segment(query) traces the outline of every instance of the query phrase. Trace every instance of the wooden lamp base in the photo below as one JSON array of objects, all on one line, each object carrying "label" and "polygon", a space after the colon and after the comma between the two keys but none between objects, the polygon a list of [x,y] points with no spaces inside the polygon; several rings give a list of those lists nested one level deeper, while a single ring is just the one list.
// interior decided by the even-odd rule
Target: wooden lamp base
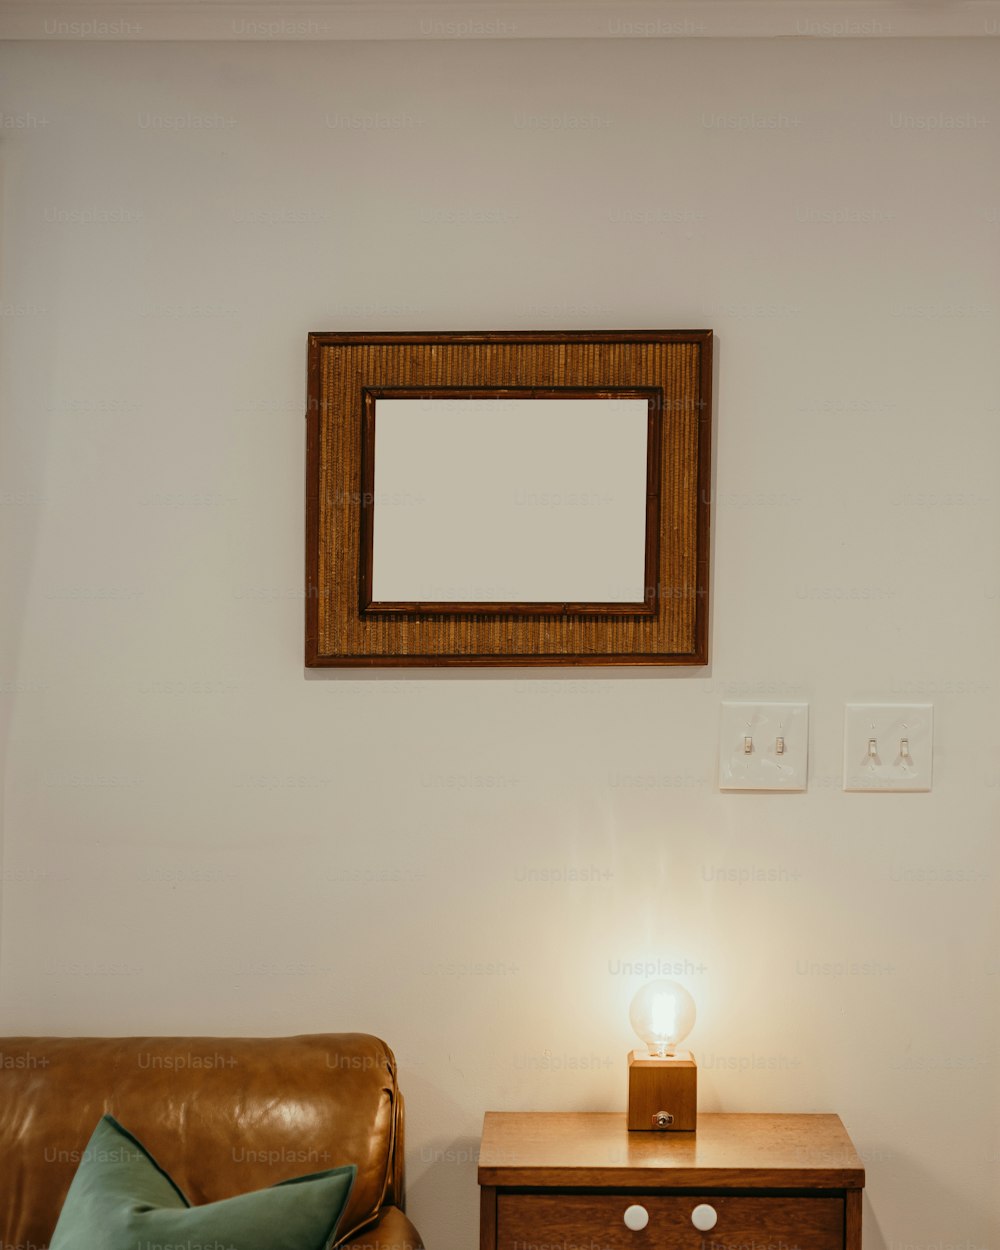
[{"label": "wooden lamp base", "polygon": [[697,1068],[692,1054],[686,1051],[670,1057],[654,1057],[645,1052],[631,1051],[628,1058],[629,1091],[627,1125],[629,1131],[694,1131],[696,1127],[697,1101]]}]

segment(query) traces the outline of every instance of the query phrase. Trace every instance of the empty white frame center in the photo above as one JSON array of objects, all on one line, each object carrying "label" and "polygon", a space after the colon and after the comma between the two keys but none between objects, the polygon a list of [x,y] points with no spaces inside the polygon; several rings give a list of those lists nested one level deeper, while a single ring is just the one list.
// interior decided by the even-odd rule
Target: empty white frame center
[{"label": "empty white frame center", "polygon": [[635,603],[644,599],[647,498],[648,402],[640,398],[379,398],[375,400],[374,470],[372,552],[372,599],[376,602]]}]

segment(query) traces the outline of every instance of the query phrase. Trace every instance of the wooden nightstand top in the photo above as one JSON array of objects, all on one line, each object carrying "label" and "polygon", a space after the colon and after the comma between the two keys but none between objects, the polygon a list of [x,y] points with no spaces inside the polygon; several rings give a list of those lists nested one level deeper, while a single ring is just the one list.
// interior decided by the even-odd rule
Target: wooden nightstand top
[{"label": "wooden nightstand top", "polygon": [[479,1185],[504,1187],[605,1186],[637,1186],[770,1188],[861,1189],[865,1184],[864,1168],[837,1114],[701,1114],[695,1133],[627,1131],[624,1113],[488,1112],[485,1117],[478,1172]]}]

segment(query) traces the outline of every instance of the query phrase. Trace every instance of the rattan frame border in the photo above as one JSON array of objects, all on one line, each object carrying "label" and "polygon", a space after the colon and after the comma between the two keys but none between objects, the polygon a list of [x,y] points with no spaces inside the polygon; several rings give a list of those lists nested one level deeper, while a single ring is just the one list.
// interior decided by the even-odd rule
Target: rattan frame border
[{"label": "rattan frame border", "polygon": [[[307,385],[305,667],[652,665],[702,665],[707,663],[710,534],[712,330],[385,333],[317,332],[309,335]],[[598,615],[562,611],[533,614],[524,610],[374,613],[364,610],[364,498],[365,390],[396,388],[407,391],[533,389],[652,390],[661,394],[659,437],[661,490],[655,505],[659,508],[657,583],[646,590],[654,613]]]}]

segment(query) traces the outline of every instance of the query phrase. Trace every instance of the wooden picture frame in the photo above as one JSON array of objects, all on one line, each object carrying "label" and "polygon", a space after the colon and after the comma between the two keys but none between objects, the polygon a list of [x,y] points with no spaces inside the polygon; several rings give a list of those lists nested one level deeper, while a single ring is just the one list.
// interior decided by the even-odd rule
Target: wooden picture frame
[{"label": "wooden picture frame", "polygon": [[[316,333],[309,335],[306,482],[306,667],[498,665],[698,665],[707,663],[709,563],[712,331],[355,333]],[[500,470],[493,461],[581,480],[607,473],[614,486],[602,494],[531,496],[562,500],[599,498],[619,520],[563,508],[549,546],[548,529],[533,530],[524,517],[475,503]],[[380,491],[379,465],[396,464],[431,486],[401,523],[387,505],[399,495]],[[464,593],[438,592],[439,574],[419,568],[425,559],[430,571],[438,560],[455,559]],[[506,572],[501,594],[490,584],[489,558]],[[470,507],[436,495],[449,481]],[[392,576],[404,590],[390,595],[375,592]],[[481,552],[487,592],[474,583]],[[448,430],[461,433],[461,448],[448,445]],[[509,497],[512,484],[503,479],[494,493]],[[462,550],[449,556],[452,537]]]}]

